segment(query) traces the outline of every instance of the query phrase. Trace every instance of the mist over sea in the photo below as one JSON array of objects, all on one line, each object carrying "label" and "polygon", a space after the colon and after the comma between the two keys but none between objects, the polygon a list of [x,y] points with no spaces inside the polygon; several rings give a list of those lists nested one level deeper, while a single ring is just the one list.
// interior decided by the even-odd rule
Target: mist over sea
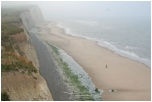
[{"label": "mist over sea", "polygon": [[85,19],[80,18],[78,19],[62,19],[54,20],[58,23],[57,26],[64,29],[66,33],[66,34],[70,34],[70,35],[82,37],[87,39],[96,41],[99,45],[107,48],[110,50],[115,51],[113,52],[129,58],[140,62],[145,64],[150,67],[151,65],[151,25],[149,20],[145,19],[120,19],[107,19],[109,20],[103,18]]}]

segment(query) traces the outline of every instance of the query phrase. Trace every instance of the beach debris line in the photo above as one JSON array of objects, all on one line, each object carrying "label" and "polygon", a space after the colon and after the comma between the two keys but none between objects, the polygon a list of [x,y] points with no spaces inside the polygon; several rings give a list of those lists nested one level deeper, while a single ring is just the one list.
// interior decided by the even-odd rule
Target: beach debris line
[{"label": "beach debris line", "polygon": [[110,90],[108,91],[110,92],[116,92],[117,90],[112,89]]},{"label": "beach debris line", "polygon": [[99,88],[95,88],[95,92],[99,93],[101,92],[97,89]]}]

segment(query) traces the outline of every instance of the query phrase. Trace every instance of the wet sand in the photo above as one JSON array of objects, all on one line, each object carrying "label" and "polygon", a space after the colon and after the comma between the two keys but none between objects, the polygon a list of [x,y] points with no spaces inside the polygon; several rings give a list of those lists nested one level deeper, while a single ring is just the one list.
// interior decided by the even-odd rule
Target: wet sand
[{"label": "wet sand", "polygon": [[[121,56],[105,48],[98,46],[96,42],[88,40],[83,38],[70,36],[65,34],[64,33],[63,29],[59,29],[59,28],[50,23],[46,26],[43,27],[39,35],[41,38],[49,43],[54,45],[62,49],[68,53],[79,65],[81,65],[91,78],[96,87],[105,91],[103,92],[102,96],[102,100],[109,101],[107,100],[115,101],[113,100],[120,101],[118,100],[123,101],[123,100],[128,101],[132,100],[130,101],[137,100],[135,101],[143,100],[141,101],[147,100],[151,100],[151,73],[150,68],[149,68],[143,64],[140,63]],[[114,89],[114,92],[110,92],[111,89]]]}]

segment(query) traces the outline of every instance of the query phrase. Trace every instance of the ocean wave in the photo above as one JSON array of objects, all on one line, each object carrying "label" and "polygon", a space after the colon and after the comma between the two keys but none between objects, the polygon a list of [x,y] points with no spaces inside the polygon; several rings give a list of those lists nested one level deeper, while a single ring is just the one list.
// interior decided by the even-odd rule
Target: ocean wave
[{"label": "ocean wave", "polygon": [[56,26],[60,28],[63,28],[65,32],[65,34],[69,34],[74,36],[75,34],[72,33],[70,29],[70,28],[65,27],[58,23],[57,24]]},{"label": "ocean wave", "polygon": [[129,50],[130,49],[142,49],[137,47],[126,46],[125,49]]},{"label": "ocean wave", "polygon": [[79,23],[89,26],[87,25],[92,26],[97,26],[98,24],[98,22],[94,21],[90,21],[86,20],[88,21],[80,20],[70,20],[73,22]]},{"label": "ocean wave", "polygon": [[139,56],[132,52],[130,52],[118,49],[117,47],[106,41],[101,41],[97,44],[100,46],[108,48],[108,49],[118,53],[124,56],[123,54],[129,55],[124,57],[126,57],[130,56],[134,57],[138,57],[139,59]]},{"label": "ocean wave", "polygon": [[149,60],[146,58],[142,58],[138,56],[138,55],[133,52],[129,51],[129,49],[138,49],[137,47],[133,47],[127,46],[125,47],[126,51],[119,49],[115,46],[112,44],[112,41],[111,43],[107,41],[106,41],[103,39],[92,38],[85,36],[77,34],[71,31],[71,29],[62,25],[58,22],[56,26],[60,28],[64,29],[65,33],[66,34],[78,37],[80,37],[90,40],[97,42],[99,46],[107,48],[112,51],[116,53],[117,54],[122,55],[120,56],[126,57],[133,60],[137,61],[146,65],[149,67],[151,67],[151,60]]},{"label": "ocean wave", "polygon": [[[106,41],[100,41],[98,44],[98,45],[109,49],[110,50],[114,51],[115,53],[120,55],[124,57],[126,57],[133,60],[137,61],[146,65],[149,67],[151,67],[151,61],[145,58],[142,58],[138,56],[138,55],[133,52],[126,50],[128,51],[121,50],[119,49],[115,46]],[[131,47],[129,48],[136,49],[137,49],[137,47]]]}]

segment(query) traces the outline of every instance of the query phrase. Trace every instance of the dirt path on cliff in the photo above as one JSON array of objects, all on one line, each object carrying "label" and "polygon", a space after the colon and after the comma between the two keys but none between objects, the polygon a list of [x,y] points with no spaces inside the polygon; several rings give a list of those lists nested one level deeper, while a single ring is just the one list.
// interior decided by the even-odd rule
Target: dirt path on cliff
[{"label": "dirt path on cliff", "polygon": [[53,98],[54,101],[68,101],[73,100],[70,96],[70,95],[66,93],[68,90],[68,89],[64,83],[63,79],[62,78],[57,70],[57,68],[52,58],[50,57],[52,57],[48,51],[47,47],[46,46],[43,41],[42,41],[35,35],[38,33],[34,32],[29,32],[31,39],[32,39],[32,43],[36,51],[39,62],[40,67],[39,69],[40,73],[46,81]]}]

